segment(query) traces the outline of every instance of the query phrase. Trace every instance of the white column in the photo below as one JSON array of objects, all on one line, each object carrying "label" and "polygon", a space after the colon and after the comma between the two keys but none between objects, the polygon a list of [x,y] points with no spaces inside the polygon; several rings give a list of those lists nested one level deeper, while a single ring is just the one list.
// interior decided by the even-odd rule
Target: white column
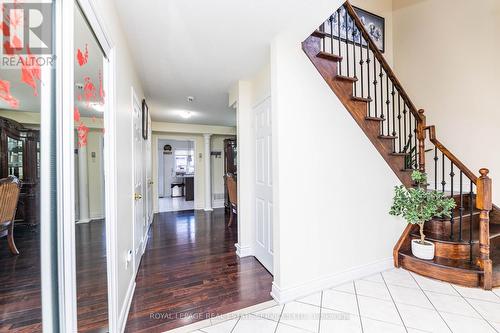
[{"label": "white column", "polygon": [[78,149],[78,163],[79,167],[78,171],[79,191],[79,219],[77,223],[86,223],[90,222],[89,211],[89,199],[88,178],[87,151],[87,147],[83,146]]},{"label": "white column", "polygon": [[237,137],[238,151],[237,155],[238,183],[238,208],[238,226],[238,242],[236,245],[236,254],[240,257],[252,256],[254,253],[253,246],[255,238],[255,204],[255,193],[254,189],[255,183],[255,156],[253,119],[252,102],[252,86],[250,82],[246,81],[239,81],[237,91],[238,91],[237,114]]},{"label": "white column", "polygon": [[212,202],[211,179],[211,157],[210,159],[211,149],[210,140],[211,134],[204,134],[204,152],[205,160],[204,158],[205,164],[205,206],[204,211],[212,211]]}]

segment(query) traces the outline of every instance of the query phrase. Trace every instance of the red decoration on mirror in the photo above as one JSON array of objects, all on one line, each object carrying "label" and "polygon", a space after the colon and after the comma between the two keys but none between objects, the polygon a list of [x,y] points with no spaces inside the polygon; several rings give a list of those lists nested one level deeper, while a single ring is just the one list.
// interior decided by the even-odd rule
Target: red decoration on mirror
[{"label": "red decoration on mirror", "polygon": [[74,119],[75,123],[79,123],[80,121],[80,114],[79,110],[75,105],[74,110]]},{"label": "red decoration on mirror", "polygon": [[81,67],[88,63],[89,54],[88,50],[88,46],[86,43],[85,48],[85,52],[81,52],[83,51],[79,48],[78,47],[77,56],[77,60],[79,64],[80,68]]},{"label": "red decoration on mirror", "polygon": [[78,135],[78,145],[80,148],[86,146],[87,144],[87,140],[89,129],[89,128],[82,123],[80,123],[77,129]]},{"label": "red decoration on mirror", "polygon": [[86,101],[87,105],[89,105],[91,100],[95,100],[96,96],[96,89],[93,83],[92,82],[90,77],[85,77],[84,80],[84,97]]},{"label": "red decoration on mirror", "polygon": [[38,96],[37,83],[36,81],[41,81],[41,72],[40,67],[38,64],[35,56],[33,56],[28,47],[28,53],[25,59],[21,56],[19,57],[22,65],[22,73],[21,80],[28,85],[33,88],[34,96]]},{"label": "red decoration on mirror", "polygon": [[105,94],[103,86],[102,72],[99,69],[99,94],[101,101],[102,104],[106,103],[105,102]]},{"label": "red decoration on mirror", "polygon": [[14,108],[18,108],[19,106],[19,100],[12,96],[10,90],[10,82],[5,80],[0,80],[0,99],[1,99],[8,103],[10,107]]}]

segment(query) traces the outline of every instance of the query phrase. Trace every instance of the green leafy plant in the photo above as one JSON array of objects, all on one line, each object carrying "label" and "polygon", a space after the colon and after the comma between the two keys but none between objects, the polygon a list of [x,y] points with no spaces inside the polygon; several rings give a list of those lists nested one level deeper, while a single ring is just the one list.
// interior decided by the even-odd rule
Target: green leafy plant
[{"label": "green leafy plant", "polygon": [[409,189],[402,185],[395,187],[395,194],[392,206],[390,210],[390,215],[402,217],[410,224],[418,224],[420,229],[420,243],[425,245],[425,236],[423,230],[425,222],[430,220],[435,217],[451,217],[451,211],[457,206],[453,198],[446,198],[443,192],[435,191],[429,191],[426,189],[427,177],[425,173],[416,170],[412,173],[411,178],[417,186]]}]

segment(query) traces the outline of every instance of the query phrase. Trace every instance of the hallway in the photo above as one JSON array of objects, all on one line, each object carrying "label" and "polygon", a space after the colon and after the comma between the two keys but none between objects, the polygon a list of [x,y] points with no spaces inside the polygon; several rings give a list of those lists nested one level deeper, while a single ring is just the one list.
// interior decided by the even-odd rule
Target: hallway
[{"label": "hallway", "polygon": [[194,211],[173,212],[157,214],[149,232],[149,241],[136,278],[137,283],[128,318],[126,332],[161,332],[271,300],[270,296],[272,277],[254,257],[237,258],[234,245],[237,240],[237,227],[226,228],[229,216],[224,215],[224,209],[216,209],[212,212]]}]

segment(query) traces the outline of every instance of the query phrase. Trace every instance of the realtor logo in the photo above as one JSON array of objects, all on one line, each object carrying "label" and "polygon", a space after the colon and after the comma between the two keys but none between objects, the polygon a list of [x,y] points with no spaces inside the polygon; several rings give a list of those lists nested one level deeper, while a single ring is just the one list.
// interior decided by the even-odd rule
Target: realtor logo
[{"label": "realtor logo", "polygon": [[52,53],[52,22],[53,6],[51,2],[40,0],[36,1],[6,0],[0,0],[2,7],[2,29],[3,35],[2,48],[2,52],[4,56],[19,54],[30,55],[47,55]]}]

